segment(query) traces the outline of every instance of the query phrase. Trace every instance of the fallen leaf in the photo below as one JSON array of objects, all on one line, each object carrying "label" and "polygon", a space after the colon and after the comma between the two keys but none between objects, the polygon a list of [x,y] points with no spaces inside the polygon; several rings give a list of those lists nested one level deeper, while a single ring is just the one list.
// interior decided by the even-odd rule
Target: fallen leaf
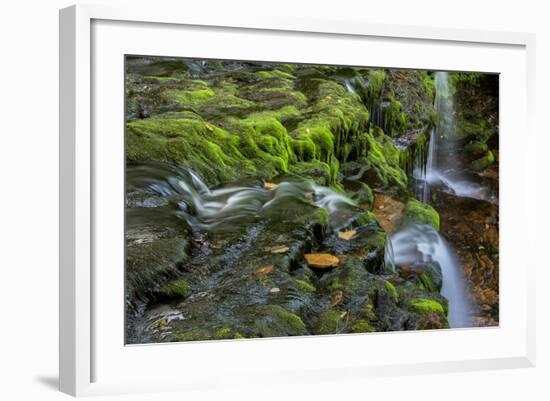
[{"label": "fallen leaf", "polygon": [[337,291],[331,298],[331,307],[333,307],[341,303],[343,299],[343,292],[341,291]]},{"label": "fallen leaf", "polygon": [[271,273],[273,270],[273,265],[268,265],[264,266],[255,270],[254,275],[255,276],[257,277],[264,276]]},{"label": "fallen leaf", "polygon": [[335,256],[330,254],[324,253],[312,253],[310,254],[306,254],[304,255],[306,262],[308,266],[314,268],[323,269],[337,267],[339,263],[339,259]]},{"label": "fallen leaf", "polygon": [[341,239],[349,241],[349,240],[355,236],[357,232],[354,228],[350,230],[345,231],[341,231],[338,233],[338,237]]},{"label": "fallen leaf", "polygon": [[213,126],[208,123],[205,123],[205,129],[206,127],[209,131],[213,131],[214,130]]},{"label": "fallen leaf", "polygon": [[275,248],[270,252],[277,254],[282,254],[288,252],[289,248],[289,247],[284,246],[282,247]]},{"label": "fallen leaf", "polygon": [[277,188],[278,186],[277,184],[268,182],[266,182],[263,184],[263,188],[267,190],[272,190]]}]

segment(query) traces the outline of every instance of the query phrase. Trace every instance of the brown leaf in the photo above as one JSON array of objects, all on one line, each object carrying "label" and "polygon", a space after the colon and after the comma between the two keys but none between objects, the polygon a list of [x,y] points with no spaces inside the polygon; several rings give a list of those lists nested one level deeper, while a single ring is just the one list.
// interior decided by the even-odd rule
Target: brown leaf
[{"label": "brown leaf", "polygon": [[357,232],[354,228],[350,230],[345,231],[341,231],[338,233],[338,237],[341,239],[349,241],[349,240],[355,236]]},{"label": "brown leaf", "polygon": [[277,188],[278,186],[277,184],[268,182],[266,182],[263,184],[263,188],[267,190],[272,190]]},{"label": "brown leaf", "polygon": [[279,254],[283,254],[289,251],[289,247],[283,246],[281,247],[275,248],[271,250],[272,253]]},{"label": "brown leaf", "polygon": [[265,266],[264,266],[255,270],[254,275],[255,277],[259,277],[264,276],[269,274],[273,271],[274,267],[273,265],[267,265]]},{"label": "brown leaf", "polygon": [[341,291],[337,291],[331,298],[331,307],[333,307],[341,303],[343,299],[343,292]]},{"label": "brown leaf", "polygon": [[337,267],[339,263],[339,259],[335,256],[330,254],[324,253],[313,253],[309,254],[304,255],[306,262],[309,267],[321,269],[325,269],[330,268]]}]

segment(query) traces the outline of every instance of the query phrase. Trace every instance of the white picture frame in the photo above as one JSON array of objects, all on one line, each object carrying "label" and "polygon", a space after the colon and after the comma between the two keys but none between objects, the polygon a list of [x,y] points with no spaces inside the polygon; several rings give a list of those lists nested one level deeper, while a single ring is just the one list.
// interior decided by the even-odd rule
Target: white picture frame
[{"label": "white picture frame", "polygon": [[[296,20],[289,17],[263,17],[251,14],[239,18],[220,15],[186,15],[184,11],[150,8],[117,8],[101,5],[79,5],[60,10],[60,390],[74,396],[127,392],[207,388],[213,386],[245,385],[247,380],[322,380],[346,377],[361,378],[378,376],[535,366],[534,266],[528,242],[515,236],[514,231],[532,230],[537,211],[526,200],[535,193],[535,153],[527,146],[517,149],[516,172],[507,171],[506,149],[513,149],[512,131],[521,130],[523,142],[534,143],[533,117],[534,103],[534,35],[520,33],[490,32],[391,25],[375,25],[359,21]],[[117,251],[98,253],[99,233],[106,233],[104,203],[113,198],[97,198],[102,193],[123,193],[119,172],[107,183],[104,170],[118,165],[122,140],[110,150],[93,133],[114,123],[119,131],[123,125],[122,105],[117,97],[98,103],[98,97],[105,96],[105,86],[93,86],[111,80],[102,71],[110,70],[113,79],[122,79],[123,71],[112,71],[130,38],[123,33],[131,31],[134,37],[147,28],[147,33],[131,50],[142,49],[138,54],[154,54],[177,56],[168,44],[154,51],[155,38],[182,33],[204,38],[204,44],[222,57],[230,58],[237,50],[208,39],[208,34],[237,35],[247,40],[261,34],[265,41],[294,40],[298,43],[338,40],[342,47],[348,43],[391,46],[435,46],[443,52],[449,52],[449,59],[440,63],[441,68],[453,69],[452,53],[478,51],[480,60],[468,64],[472,70],[478,62],[479,71],[503,72],[505,81],[501,95],[506,110],[519,110],[503,123],[502,208],[517,212],[504,214],[501,220],[504,245],[516,240],[523,258],[518,260],[518,250],[501,248],[503,262],[521,260],[521,272],[515,280],[509,280],[509,270],[503,269],[501,277],[502,322],[499,328],[365,335],[212,342],[195,344],[172,344],[125,347],[118,337],[98,328],[123,318],[116,307],[112,317],[104,315],[105,302],[98,300],[96,291],[102,290],[102,297],[117,297],[116,286],[106,287],[105,274],[96,272],[105,255],[116,261]],[[378,347],[389,338],[421,344],[457,345],[455,350],[446,350],[421,360],[414,352],[394,358],[371,353],[372,360],[360,359],[361,352],[335,361],[330,351],[324,360],[314,358],[316,348],[366,349],[376,342]],[[137,377],[130,367],[140,361],[147,365],[183,352],[190,358],[204,355],[221,358],[219,367],[199,366],[178,375],[166,375],[162,372],[148,371],[146,377]],[[407,61],[387,55],[377,66],[430,68],[430,61]],[[297,361],[287,370],[276,357],[288,349],[294,355],[307,355],[312,359],[307,363]],[[508,192],[506,182],[513,177],[523,183],[523,191]],[[460,357],[462,343],[481,345]],[[104,107],[110,107],[114,120],[102,119]],[[488,49],[496,49],[491,61],[481,54]],[[296,61],[300,54],[294,47],[294,55],[284,61]],[[358,58],[347,62],[366,65]],[[122,88],[115,85],[108,91],[120,90],[122,97]],[[254,57],[243,53],[232,58]],[[303,56],[305,61],[312,61],[312,54]],[[257,59],[267,59],[271,56],[258,54]],[[232,369],[239,373],[238,377],[231,375]],[[271,57],[286,57],[279,52]],[[494,67],[499,61],[508,65]],[[121,348],[115,352],[108,345]],[[114,216],[115,227],[120,216]]]}]

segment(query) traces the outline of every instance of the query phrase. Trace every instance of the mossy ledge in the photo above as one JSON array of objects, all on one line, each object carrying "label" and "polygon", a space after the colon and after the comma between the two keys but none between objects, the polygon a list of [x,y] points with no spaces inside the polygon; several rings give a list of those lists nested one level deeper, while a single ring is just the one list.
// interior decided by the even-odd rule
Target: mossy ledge
[{"label": "mossy ledge", "polygon": [[[185,64],[174,61],[165,75],[154,76],[157,66],[144,76],[140,75],[144,67],[131,66],[131,73],[127,75],[128,117],[126,128],[126,161],[156,161],[175,162],[196,171],[212,186],[246,177],[261,177],[269,179],[281,174],[294,174],[311,178],[322,184],[340,187],[341,166],[351,161],[365,163],[369,172],[364,182],[374,188],[389,188],[396,186],[403,192],[407,187],[407,177],[402,167],[403,154],[381,130],[385,127],[390,136],[412,126],[406,120],[404,110],[414,112],[401,104],[402,95],[384,70],[376,69],[357,70],[353,73],[356,82],[366,81],[370,83],[358,96],[332,77],[340,71],[336,68],[290,65],[277,69],[261,68],[257,71],[228,73],[226,79],[218,80],[219,66],[211,62],[212,75],[202,74],[199,80]],[[404,82],[412,81],[421,90],[429,91],[425,77],[408,74]],[[381,128],[372,122],[374,110],[390,125]],[[389,98],[381,112],[380,105],[384,96]],[[420,99],[429,99],[431,95],[427,94]],[[392,74],[392,79],[404,79]]]}]

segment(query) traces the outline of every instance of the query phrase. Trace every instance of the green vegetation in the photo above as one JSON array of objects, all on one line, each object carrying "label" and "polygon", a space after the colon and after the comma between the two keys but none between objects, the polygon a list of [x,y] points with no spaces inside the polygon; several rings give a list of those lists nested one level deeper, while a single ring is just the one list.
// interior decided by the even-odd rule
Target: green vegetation
[{"label": "green vegetation", "polygon": [[414,311],[420,314],[425,314],[438,313],[446,316],[446,313],[442,305],[438,302],[434,300],[426,299],[413,299],[410,304]]},{"label": "green vegetation", "polygon": [[404,223],[414,222],[418,222],[431,225],[438,231],[440,226],[440,221],[439,216],[437,212],[433,207],[428,204],[423,203],[414,199],[410,199],[406,204],[404,212]]}]

